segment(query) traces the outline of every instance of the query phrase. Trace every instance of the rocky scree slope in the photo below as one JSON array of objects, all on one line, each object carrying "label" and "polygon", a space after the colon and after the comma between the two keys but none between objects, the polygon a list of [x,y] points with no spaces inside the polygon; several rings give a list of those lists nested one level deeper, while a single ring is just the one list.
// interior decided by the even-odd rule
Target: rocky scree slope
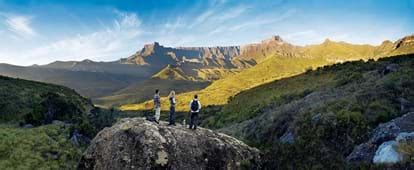
[{"label": "rocky scree slope", "polygon": [[161,122],[160,125],[147,121],[143,118],[127,118],[121,120],[110,128],[105,128],[93,139],[92,143],[84,154],[78,166],[79,169],[141,169],[157,168],[178,169],[205,169],[209,168],[216,169],[240,169],[241,167],[256,168],[260,168],[261,154],[257,149],[250,147],[234,138],[224,134],[218,133],[208,129],[200,128],[196,130],[190,130],[181,125],[175,126],[166,126],[166,122]]}]

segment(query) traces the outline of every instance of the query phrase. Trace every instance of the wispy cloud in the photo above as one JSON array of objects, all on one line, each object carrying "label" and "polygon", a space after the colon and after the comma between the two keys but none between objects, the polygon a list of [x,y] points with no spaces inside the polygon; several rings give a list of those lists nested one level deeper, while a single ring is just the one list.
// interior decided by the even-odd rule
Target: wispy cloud
[{"label": "wispy cloud", "polygon": [[193,28],[195,26],[200,24],[204,22],[210,17],[214,15],[215,11],[215,9],[209,9],[207,10],[197,17],[193,23],[189,26],[189,28]]},{"label": "wispy cloud", "polygon": [[214,20],[221,21],[223,21],[239,17],[246,12],[249,8],[250,7],[243,5],[241,5],[236,7],[225,11],[224,13],[221,13],[214,18]]},{"label": "wispy cloud", "polygon": [[87,58],[98,60],[105,60],[123,57],[132,54],[131,48],[135,50],[135,45],[138,41],[138,39],[142,32],[140,28],[141,21],[135,13],[131,13],[117,12],[118,19],[114,20],[112,26],[103,30],[84,35],[80,35],[60,40],[41,47],[36,48],[27,52],[26,58],[37,58],[39,63],[44,64],[54,60],[79,60]]},{"label": "wispy cloud", "polygon": [[259,17],[256,19],[251,21],[247,21],[237,25],[235,25],[229,28],[230,31],[239,31],[251,28],[252,27],[261,27],[267,24],[271,24],[274,23],[287,19],[297,12],[296,11],[295,9],[290,9],[278,16],[272,18],[268,17]]},{"label": "wispy cloud", "polygon": [[8,30],[14,33],[20,37],[25,38],[30,38],[37,35],[36,31],[32,28],[31,23],[31,21],[33,17],[23,16],[14,16],[10,15],[5,17],[7,17],[8,18],[4,21],[7,28]]}]

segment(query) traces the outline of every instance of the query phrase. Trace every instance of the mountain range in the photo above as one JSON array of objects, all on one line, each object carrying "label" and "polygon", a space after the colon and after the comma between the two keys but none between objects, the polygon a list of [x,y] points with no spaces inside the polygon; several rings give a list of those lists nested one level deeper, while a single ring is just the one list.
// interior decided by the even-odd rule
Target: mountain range
[{"label": "mountain range", "polygon": [[[135,151],[150,153],[151,161],[147,161],[147,167],[165,166],[165,162],[179,167],[187,163],[167,155],[177,154],[198,158],[192,161],[191,166],[224,167],[223,162],[235,160],[219,152],[238,152],[240,163],[235,163],[235,167],[262,167],[266,169],[376,169],[384,167],[406,169],[413,167],[414,105],[413,79],[414,71],[414,36],[407,36],[395,42],[387,41],[378,46],[352,44],[327,40],[320,45],[296,46],[288,43],[277,37],[254,44],[229,49],[240,51],[236,54],[225,52],[211,54],[212,48],[172,48],[151,44],[130,57],[111,62],[95,62],[90,60],[67,62],[58,61],[46,65],[25,67],[1,64],[0,71],[20,78],[0,77],[0,139],[0,148],[6,156],[0,162],[0,167],[25,168],[36,168],[71,169],[87,167],[126,167],[146,159],[129,153]],[[126,117],[149,116],[145,105],[155,89],[161,89],[163,97],[171,90],[177,90],[177,126],[166,126],[167,121],[160,124],[151,123],[143,118],[120,119]],[[196,132],[178,124],[188,117],[184,112],[193,94],[198,94],[203,105],[200,121],[201,127]],[[23,77],[68,84],[78,91],[83,91],[83,96],[78,94],[72,89],[63,86],[19,79]],[[183,54],[164,61],[152,59],[174,51]],[[95,105],[117,106],[125,110],[145,110],[130,112],[100,108]],[[188,151],[200,145],[207,146],[192,156]],[[200,51],[189,57],[183,55],[185,51]],[[143,147],[155,141],[161,144],[151,148]],[[185,139],[196,139],[199,143],[189,143]],[[84,96],[95,94],[92,102]],[[172,146],[163,145],[166,141],[173,141]],[[176,147],[174,141],[178,142],[187,144]],[[162,113],[161,119],[166,120],[167,114]],[[108,146],[101,145],[100,141],[107,141]],[[162,107],[168,106],[164,97]],[[212,164],[206,164],[206,156]],[[247,156],[249,161],[241,161]],[[124,103],[139,103],[129,105]]]},{"label": "mountain range", "polygon": [[[177,99],[184,102],[178,103],[178,110],[186,110],[187,104],[191,99],[194,94],[198,94],[206,105],[221,105],[226,104],[231,97],[244,90],[269,82],[279,79],[299,74],[322,66],[349,61],[360,60],[376,59],[389,56],[414,53],[414,46],[413,42],[414,36],[407,36],[395,42],[385,41],[380,46],[364,45],[357,45],[344,42],[335,42],[328,39],[321,44],[301,47],[284,42],[281,38],[276,36],[268,40],[265,40],[260,43],[244,46],[239,58],[250,59],[258,63],[253,66],[243,69],[233,74],[212,82],[212,84],[201,90],[189,92],[178,95]],[[128,104],[120,107],[124,110],[137,110],[144,109],[146,102],[139,104]],[[164,106],[169,106],[166,102]],[[166,107],[163,109],[169,109]]]},{"label": "mountain range", "polygon": [[[189,100],[190,96],[197,93],[210,105],[224,104],[232,96],[243,90],[248,89],[267,82],[301,73],[309,69],[340,62],[364,59],[375,59],[383,57],[414,52],[413,43],[414,36],[407,36],[395,42],[385,41],[380,46],[366,45],[357,45],[344,42],[335,42],[328,39],[321,44],[304,46],[299,46],[288,43],[277,35],[257,43],[238,46],[214,47],[165,47],[156,42],[148,44],[131,56],[110,62],[97,62],[89,60],[77,61],[57,61],[49,64],[24,67],[5,64],[0,64],[0,74],[7,76],[63,85],[74,89],[82,95],[95,101],[98,105],[111,106],[119,106],[123,109],[142,109],[141,105],[124,105],[126,104],[143,102],[151,97],[151,93],[156,87],[163,90],[165,96],[168,90],[174,89],[182,93],[179,97],[183,101]],[[184,108],[184,102],[178,105]]]}]

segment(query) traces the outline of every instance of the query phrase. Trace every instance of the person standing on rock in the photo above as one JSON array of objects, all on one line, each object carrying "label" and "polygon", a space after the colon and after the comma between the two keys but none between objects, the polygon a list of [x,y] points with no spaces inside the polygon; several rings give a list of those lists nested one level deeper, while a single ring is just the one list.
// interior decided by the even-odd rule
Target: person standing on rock
[{"label": "person standing on rock", "polygon": [[201,104],[199,100],[198,99],[198,95],[194,95],[194,99],[190,102],[190,122],[189,129],[193,129],[196,130],[198,122],[199,113],[201,109]]},{"label": "person standing on rock", "polygon": [[161,103],[160,98],[159,91],[160,90],[156,89],[153,101],[154,101],[154,104],[155,116],[154,116],[156,124],[157,123],[159,123],[161,108]]},{"label": "person standing on rock", "polygon": [[176,102],[175,97],[175,91],[171,91],[169,95],[170,108],[169,121],[169,125],[171,125],[175,126],[175,106]]}]

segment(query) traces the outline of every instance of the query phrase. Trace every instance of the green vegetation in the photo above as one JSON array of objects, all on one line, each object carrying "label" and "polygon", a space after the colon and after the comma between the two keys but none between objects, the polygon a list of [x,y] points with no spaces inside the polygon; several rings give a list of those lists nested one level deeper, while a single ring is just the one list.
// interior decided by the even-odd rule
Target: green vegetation
[{"label": "green vegetation", "polygon": [[30,124],[38,126],[52,123],[53,120],[59,120],[68,123],[73,124],[75,129],[79,130],[83,134],[93,137],[102,128],[106,126],[110,126],[114,120],[115,115],[112,111],[96,108],[92,104],[89,100],[81,96],[71,89],[61,86],[25,80],[11,78],[0,76],[0,109],[0,123],[15,124]]},{"label": "green vegetation", "polygon": [[[85,113],[94,107],[89,101],[78,94],[74,90],[61,86],[37,82],[0,76],[0,109],[0,122],[15,122],[17,123],[29,114],[33,114],[33,119],[40,115],[37,111],[45,111],[45,103],[48,98],[57,105],[65,103],[66,105],[56,109],[65,109],[59,111],[65,112],[58,116],[58,118],[62,118],[62,120],[74,110]],[[69,108],[68,112],[64,110]]]},{"label": "green vegetation", "polygon": [[[369,136],[369,132],[380,124],[402,115],[399,98],[403,98],[414,102],[414,55],[404,55],[376,60],[347,62],[319,68],[290,78],[283,79],[262,85],[240,93],[230,99],[228,105],[223,105],[220,109],[204,114],[210,114],[203,121],[203,127],[218,128],[252,145],[260,148],[267,153],[269,164],[272,168],[286,169],[317,168],[345,168],[345,158],[355,146],[367,140]],[[280,143],[278,139],[289,131],[295,135],[293,144]],[[385,68],[391,65],[396,65],[398,69],[386,73]]]},{"label": "green vegetation", "polygon": [[78,161],[82,153],[83,148],[76,147],[67,139],[70,134],[68,128],[63,125],[49,125],[28,129],[21,128],[8,125],[0,125],[0,167],[3,169],[75,169]]},{"label": "green vegetation", "polygon": [[[94,107],[90,101],[77,94],[75,91],[65,87],[49,84],[5,77],[0,76],[0,167],[8,169],[75,169],[82,152],[86,147],[84,141],[77,141],[80,146],[74,146],[69,139],[75,134],[83,136],[83,138],[92,139],[102,128],[113,125],[117,113],[113,110],[107,110]],[[33,128],[23,128],[19,126],[30,124],[36,126]]]}]

